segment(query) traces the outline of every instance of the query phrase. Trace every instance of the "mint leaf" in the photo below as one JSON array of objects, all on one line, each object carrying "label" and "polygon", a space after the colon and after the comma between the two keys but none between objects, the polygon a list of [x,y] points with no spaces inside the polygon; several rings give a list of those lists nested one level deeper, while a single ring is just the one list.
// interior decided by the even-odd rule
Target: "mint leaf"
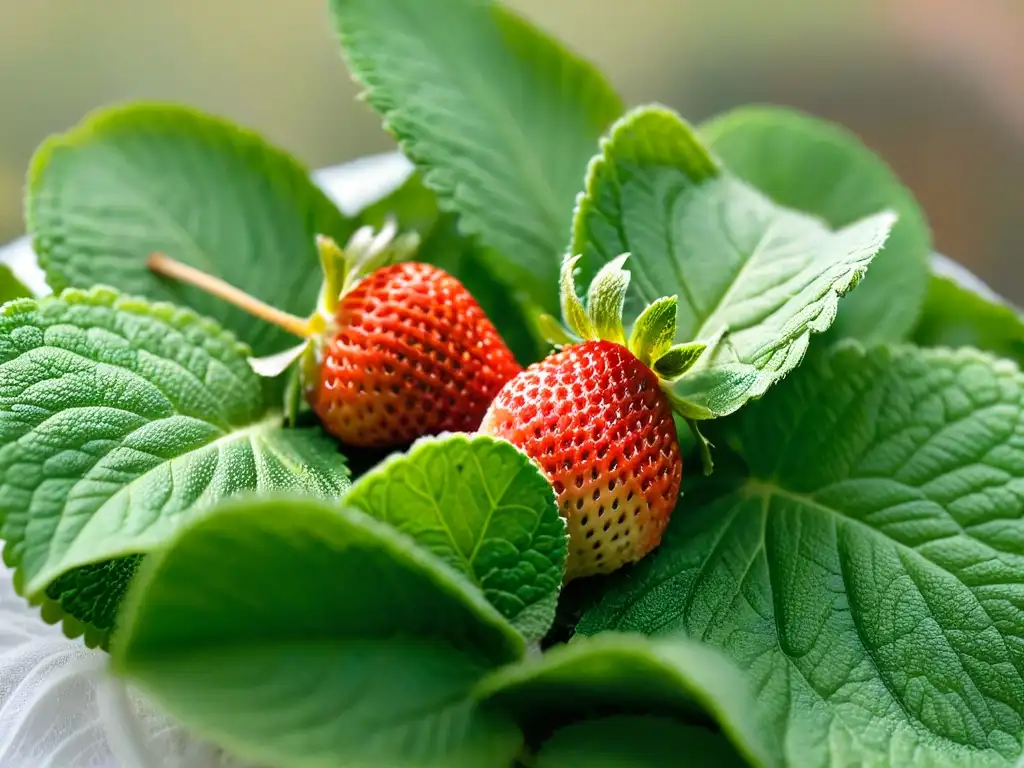
[{"label": "mint leaf", "polygon": [[725,114],[699,127],[707,146],[731,171],[781,205],[820,217],[834,228],[845,227],[884,208],[893,211],[899,217],[884,248],[873,261],[864,284],[840,303],[840,310],[831,334],[853,337],[866,341],[896,341],[909,337],[927,291],[930,236],[927,220],[914,198],[883,161],[850,132],[834,124],[788,109],[765,107],[744,107]]},{"label": "mint leaf", "polygon": [[690,481],[660,549],[610,585],[601,601],[587,612],[577,628],[583,635],[610,629],[645,632],[660,637],[697,637],[725,651],[744,671],[756,692],[761,721],[769,725],[792,765],[1011,765],[1020,757],[1024,718],[1024,615],[1019,598],[1024,580],[1024,376],[1015,365],[972,350],[871,349],[847,343],[826,355],[816,355],[780,386],[733,418],[712,426],[715,445],[733,447],[746,461],[720,450],[716,475]]},{"label": "mint leaf", "polygon": [[10,267],[5,264],[0,264],[0,305],[17,298],[31,297],[31,292],[18,279],[14,274]]},{"label": "mint leaf", "polygon": [[17,578],[29,597],[38,596],[55,580],[73,568],[146,551],[163,542],[184,520],[223,497],[245,492],[288,489],[335,498],[347,487],[347,470],[335,446],[319,429],[286,430],[279,415],[268,408],[262,380],[247,365],[247,349],[209,320],[166,304],[148,304],[102,288],[85,293],[70,288],[59,297],[12,302],[0,310],[0,534],[5,541],[4,562],[18,567]]},{"label": "mint leaf", "polygon": [[314,310],[321,277],[314,239],[319,232],[345,243],[353,228],[295,160],[252,133],[214,117],[176,106],[136,105],[97,112],[66,134],[49,139],[37,152],[30,169],[26,217],[40,261],[55,292],[67,286],[88,288],[100,282],[131,294],[187,305],[216,320],[264,356],[295,343],[288,334],[203,292],[153,274],[144,262],[155,250],[213,274],[286,311],[303,316]]},{"label": "mint leaf", "polygon": [[885,241],[894,219],[889,212],[876,215],[834,232],[807,215],[779,207],[755,189],[722,171],[685,122],[666,108],[648,107],[633,111],[615,125],[589,169],[585,192],[577,205],[571,252],[584,255],[585,269],[593,273],[620,254],[629,252],[632,282],[625,315],[632,322],[646,305],[668,294],[678,296],[676,341],[704,341],[712,348],[672,389],[687,404],[681,409],[689,418],[708,418],[729,414],[766,390],[800,363],[812,334],[826,330],[835,318],[839,298],[856,285]]},{"label": "mint leaf", "polygon": [[1014,360],[1020,363],[1024,362],[1024,317],[1019,309],[1000,296],[962,266],[941,255],[935,254],[932,259],[932,272],[924,308],[913,336],[915,342],[923,346],[973,346]]},{"label": "mint leaf", "polygon": [[572,724],[558,731],[542,747],[532,765],[536,768],[660,768],[677,764],[684,754],[687,768],[740,768],[748,765],[721,734],[698,726],[682,724],[669,718],[649,717],[612,716],[606,718]]},{"label": "mint leaf", "polygon": [[524,648],[521,638],[471,585],[404,536],[358,512],[307,499],[261,498],[227,503],[183,529],[166,549],[149,557],[132,589],[112,651],[115,668],[135,681],[175,718],[245,758],[273,765],[450,766],[507,768],[522,739],[513,723],[499,714],[482,710],[468,696],[471,687],[489,668],[518,659]]},{"label": "mint leaf", "polygon": [[549,312],[557,308],[557,269],[568,239],[572,206],[588,161],[601,134],[622,111],[621,101],[593,66],[563,49],[561,45],[497,3],[475,0],[332,0],[331,6],[351,72],[365,85],[367,101],[384,117],[385,127],[396,136],[405,154],[423,170],[425,184],[438,192],[443,207],[460,215],[460,227],[500,255],[501,271],[508,281],[527,290],[533,301]]},{"label": "mint leaf", "polygon": [[419,174],[413,174],[394,192],[365,209],[358,217],[361,223],[381,228],[388,216],[393,216],[402,231],[414,231],[420,233],[421,243],[415,256],[416,260],[435,265],[459,279],[480,305],[520,363],[526,365],[541,359],[548,348],[542,341],[540,330],[530,319],[532,313],[528,296],[501,281],[495,268],[500,262],[493,253],[479,244],[478,239],[458,233],[457,216],[439,210],[436,194],[424,186]]},{"label": "mint leaf", "polygon": [[[671,716],[681,722],[720,729],[754,765],[775,765],[756,718],[753,695],[737,669],[717,651],[697,643],[681,640],[653,640],[637,635],[609,633],[590,638],[576,638],[571,644],[554,647],[539,658],[529,659],[491,674],[478,685],[476,695],[515,716],[528,735],[545,734],[570,723],[614,713],[626,715]],[[626,745],[639,746],[629,733],[615,733],[621,749]]]},{"label": "mint leaf", "polygon": [[345,503],[395,527],[478,585],[486,597],[530,642],[540,640],[552,624],[559,592],[564,575],[568,536],[564,519],[559,515],[552,486],[531,460],[508,442],[484,436],[455,436],[419,440],[406,455],[396,455],[359,479],[345,497]]}]

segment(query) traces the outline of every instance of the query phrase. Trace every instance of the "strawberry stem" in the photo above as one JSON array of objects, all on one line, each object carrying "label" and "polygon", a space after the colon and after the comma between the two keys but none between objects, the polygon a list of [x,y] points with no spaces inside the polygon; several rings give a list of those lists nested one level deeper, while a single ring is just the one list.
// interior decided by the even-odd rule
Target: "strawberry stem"
[{"label": "strawberry stem", "polygon": [[264,320],[302,338],[309,338],[312,330],[308,320],[286,312],[263,302],[221,279],[178,261],[162,253],[152,253],[147,260],[147,265],[151,271],[193,286],[226,301],[256,317]]}]

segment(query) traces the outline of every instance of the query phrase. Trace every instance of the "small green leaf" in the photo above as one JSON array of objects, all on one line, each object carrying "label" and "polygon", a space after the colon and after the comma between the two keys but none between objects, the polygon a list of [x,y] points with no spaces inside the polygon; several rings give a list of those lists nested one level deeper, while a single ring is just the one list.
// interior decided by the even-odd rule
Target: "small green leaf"
[{"label": "small green leaf", "polygon": [[532,765],[536,768],[661,768],[678,764],[682,757],[687,768],[742,768],[749,765],[720,733],[708,728],[680,723],[669,718],[628,716],[621,715],[576,723],[559,730],[543,744]]},{"label": "small green leaf", "polygon": [[664,354],[656,359],[653,364],[653,370],[663,379],[667,381],[673,381],[683,375],[696,363],[707,348],[706,344],[699,342],[690,342],[692,343],[678,344],[673,346]]},{"label": "small green leaf", "polygon": [[50,139],[36,152],[29,175],[26,217],[40,261],[55,292],[69,286],[87,289],[100,282],[128,293],[189,306],[220,323],[264,356],[293,343],[293,338],[283,331],[197,289],[157,276],[145,266],[151,252],[159,252],[216,276],[285,311],[304,317],[314,310],[321,281],[314,236],[322,233],[345,243],[353,227],[309,178],[307,171],[292,158],[250,132],[200,112],[176,106],[135,105],[98,112],[67,133]]},{"label": "small green leaf", "polygon": [[0,305],[14,299],[30,297],[32,294],[27,287],[22,284],[14,274],[10,267],[5,264],[0,264]]},{"label": "small green leaf", "polygon": [[575,256],[567,256],[563,261],[560,279],[560,300],[562,316],[571,331],[584,339],[596,339],[596,332],[590,319],[576,291],[574,271],[581,255]]},{"label": "small green leaf", "polygon": [[677,296],[670,296],[655,300],[644,309],[634,323],[628,345],[629,349],[646,365],[665,354],[672,345],[676,332]]},{"label": "small green leaf", "polygon": [[[542,735],[567,724],[613,712],[621,714],[670,716],[681,722],[722,729],[726,736],[755,766],[777,765],[763,729],[757,720],[753,694],[737,669],[717,651],[697,643],[680,640],[653,640],[637,635],[609,633],[591,638],[578,638],[569,644],[553,648],[540,657],[501,669],[480,681],[475,694],[514,716],[529,736]],[[622,744],[635,744],[628,734],[618,734]]]},{"label": "small green leaf", "polygon": [[344,502],[402,531],[479,586],[490,602],[530,641],[540,640],[552,625],[567,554],[567,528],[559,514],[551,484],[526,455],[507,442],[484,436],[454,436],[419,440],[407,454],[395,456],[360,478],[347,494]]},{"label": "small green leaf", "polygon": [[551,312],[557,307],[556,282],[559,256],[566,251],[572,206],[588,161],[602,133],[622,111],[622,103],[595,68],[499,4],[475,0],[331,0],[331,8],[351,71],[366,88],[366,99],[378,111],[404,151],[423,171],[425,184],[438,192],[444,209],[457,213],[464,232],[477,235],[501,262],[501,272],[514,285],[522,287],[541,310]]},{"label": "small green leaf", "polygon": [[589,168],[586,190],[577,207],[571,252],[584,254],[584,269],[596,270],[622,252],[631,252],[632,289],[627,299],[626,320],[634,318],[645,305],[669,293],[678,295],[676,340],[710,342],[724,332],[724,339],[677,383],[675,397],[690,403],[689,418],[705,418],[730,414],[751,398],[758,397],[800,363],[812,334],[825,331],[835,319],[840,297],[855,287],[884,243],[895,218],[888,211],[833,232],[812,217],[780,207],[752,187],[720,170],[686,123],[669,110],[649,106],[632,112],[617,123]]},{"label": "small green leaf", "polygon": [[149,550],[163,542],[185,520],[221,498],[250,491],[292,490],[335,498],[347,487],[347,469],[333,442],[318,429],[286,430],[260,379],[247,364],[248,349],[211,322],[188,310],[121,297],[107,288],[84,293],[70,288],[58,297],[11,302],[0,311],[0,534],[5,541],[4,562],[17,567],[16,579],[30,598],[39,597],[54,581],[75,568]]},{"label": "small green leaf", "polygon": [[1024,313],[999,295],[959,264],[937,254],[932,258],[932,273],[924,309],[914,332],[913,341],[922,346],[976,347],[1024,364]]},{"label": "small green leaf", "polygon": [[885,246],[873,262],[864,284],[854,293],[844,298],[831,335],[854,337],[866,341],[894,341],[908,338],[924,300],[927,286],[927,260],[930,249],[930,233],[926,218],[912,195],[885,164],[852,133],[834,124],[791,110],[769,107],[744,107],[722,115],[700,127],[700,134],[712,152],[735,174],[781,205],[818,216],[835,228],[843,228],[884,208],[894,211],[899,218]]},{"label": "small green leaf", "polygon": [[809,359],[782,384],[732,417],[707,425],[719,448],[714,476],[684,478],[683,512],[674,516],[660,547],[623,576],[610,578],[600,602],[585,613],[576,630],[585,635],[612,630],[650,633],[660,638],[696,637],[723,650],[745,673],[757,696],[760,722],[770,724],[787,764],[810,768],[840,765],[1014,765],[1020,759],[1024,717],[1024,545],[1024,376],[1014,364],[974,350],[863,347],[851,341]]},{"label": "small green leaf", "polygon": [[507,768],[522,739],[513,723],[497,713],[482,710],[467,695],[487,669],[516,660],[523,652],[522,639],[471,585],[401,534],[361,513],[309,499],[261,498],[228,502],[179,532],[165,549],[149,557],[132,588],[112,650],[115,670],[129,677],[180,722],[244,758],[263,764],[291,766],[359,766]]},{"label": "small green leaf", "polygon": [[562,324],[558,319],[546,313],[540,313],[537,318],[537,325],[546,341],[555,346],[565,346],[579,341]]},{"label": "small green leaf", "polygon": [[597,273],[588,290],[587,312],[597,338],[625,345],[625,338],[623,326],[623,310],[630,279],[630,273],[622,267],[630,254],[622,254],[604,265]]}]

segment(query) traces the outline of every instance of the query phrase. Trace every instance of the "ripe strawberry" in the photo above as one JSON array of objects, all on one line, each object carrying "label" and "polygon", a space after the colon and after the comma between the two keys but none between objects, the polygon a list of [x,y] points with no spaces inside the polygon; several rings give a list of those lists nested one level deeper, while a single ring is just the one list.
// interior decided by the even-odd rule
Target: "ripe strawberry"
[{"label": "ripe strawberry", "polygon": [[307,398],[328,431],[350,445],[387,446],[406,444],[421,436],[446,431],[473,431],[502,385],[522,370],[483,311],[459,281],[436,267],[420,263],[401,263],[376,270],[342,298],[329,331],[324,336],[319,374],[307,389]]},{"label": "ripe strawberry", "polygon": [[704,344],[671,345],[676,325],[676,297],[657,300],[639,317],[627,346],[622,327],[622,309],[630,274],[622,269],[625,255],[605,265],[590,288],[589,315],[576,295],[571,271],[579,257],[566,260],[562,277],[562,302],[564,319],[582,339],[523,371],[504,386],[485,415],[479,431],[510,441],[534,460],[553,484],[561,513],[567,520],[570,538],[566,580],[612,571],[645,555],[658,545],[679,497],[682,463],[670,398],[662,388],[662,381],[678,378],[701,356]]},{"label": "ripe strawberry", "polygon": [[306,339],[298,347],[251,362],[259,374],[276,376],[301,357],[298,372],[303,393],[327,431],[349,445],[382,448],[404,445],[422,436],[447,431],[471,431],[477,428],[491,400],[503,384],[522,370],[479,305],[457,279],[433,265],[411,262],[380,266],[387,261],[408,255],[415,247],[415,239],[408,237],[393,240],[395,227],[391,224],[375,237],[369,227],[356,232],[344,251],[328,238],[317,238],[325,277],[319,309],[308,318],[300,318],[269,307],[212,277],[158,254],[149,257],[152,270],[190,282]]}]

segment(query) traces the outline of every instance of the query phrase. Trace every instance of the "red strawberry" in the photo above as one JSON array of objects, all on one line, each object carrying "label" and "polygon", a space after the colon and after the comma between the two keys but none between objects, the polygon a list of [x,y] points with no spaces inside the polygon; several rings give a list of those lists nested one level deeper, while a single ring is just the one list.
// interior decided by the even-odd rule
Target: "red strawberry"
[{"label": "red strawberry", "polygon": [[622,308],[630,274],[622,269],[625,257],[620,257],[602,268],[590,290],[589,315],[576,295],[571,274],[578,257],[565,261],[562,284],[563,315],[582,340],[533,365],[506,384],[488,410],[479,431],[509,440],[534,460],[552,482],[562,515],[567,519],[570,538],[566,580],[611,571],[643,557],[659,544],[679,496],[682,466],[671,401],[661,387],[663,379],[675,379],[695,362],[705,348],[701,343],[671,346],[675,330],[675,297],[656,301],[638,319],[627,347],[622,328]]},{"label": "red strawberry", "polygon": [[415,249],[415,237],[393,239],[395,227],[391,224],[375,236],[368,227],[357,231],[344,251],[328,238],[317,238],[325,277],[319,309],[307,318],[297,317],[268,306],[213,277],[157,253],[150,257],[150,269],[205,289],[305,339],[298,347],[251,362],[258,373],[276,376],[301,357],[299,369],[302,390],[327,431],[349,445],[384,448],[407,444],[422,436],[447,431],[474,431],[492,399],[503,384],[522,370],[479,305],[458,280],[437,267],[412,261],[380,267],[384,262],[406,256]]},{"label": "red strawberry", "polygon": [[446,431],[473,431],[502,385],[522,370],[483,311],[459,281],[436,267],[420,263],[402,263],[376,270],[342,298],[322,345],[322,360],[316,380],[308,382],[307,397],[326,429],[348,445],[389,446],[409,443],[421,436]]}]

